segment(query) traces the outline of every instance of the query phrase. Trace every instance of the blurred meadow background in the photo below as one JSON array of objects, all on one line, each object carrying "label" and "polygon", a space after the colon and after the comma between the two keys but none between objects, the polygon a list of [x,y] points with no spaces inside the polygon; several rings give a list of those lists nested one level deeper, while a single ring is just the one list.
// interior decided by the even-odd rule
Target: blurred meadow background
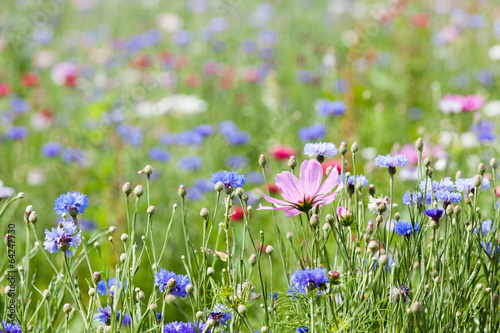
[{"label": "blurred meadow background", "polygon": [[[246,176],[253,233],[264,230],[267,242],[277,248],[272,213],[254,210],[265,200],[254,190],[267,188],[258,161],[260,153],[267,157],[266,173],[270,191],[275,193],[274,175],[288,168],[289,156],[296,156],[299,163],[308,157],[302,153],[306,142],[360,143],[355,173],[366,175],[375,187],[388,195],[386,170],[374,166],[377,154],[406,154],[411,164],[397,173],[394,201],[403,207],[402,195],[415,184],[417,160],[414,141],[421,136],[425,144],[424,154],[433,160],[434,178],[453,176],[458,169],[467,177],[474,176],[479,162],[486,163],[500,152],[497,133],[500,111],[500,8],[494,1],[422,0],[415,1],[281,0],[262,2],[242,0],[194,0],[172,1],[146,0],[18,0],[0,2],[0,194],[5,197],[22,191],[38,213],[37,231],[56,226],[58,219],[52,204],[61,193],[76,191],[88,195],[89,207],[79,221],[84,235],[116,225],[119,235],[127,229],[122,186],[126,182],[146,185],[145,176],[137,173],[148,164],[153,166],[149,199],[156,207],[154,239],[162,245],[174,203],[179,205],[178,187],[182,184],[186,187],[187,220],[192,243],[201,238],[200,208],[213,208],[216,195],[209,177],[216,171],[235,170]],[[181,223],[174,219],[171,239],[162,267],[183,271],[180,255],[185,251]],[[111,249],[103,247],[101,261],[95,252],[90,257],[104,267],[116,263]],[[24,208],[23,203],[5,213],[10,224],[19,220],[19,234],[23,234],[20,218]],[[39,271],[38,289],[42,290],[49,284],[51,271]],[[283,235],[292,230],[292,223],[279,214],[277,220]],[[232,218],[235,224],[244,223],[236,200]],[[341,164],[340,155],[324,160],[324,167]],[[180,320],[180,310],[173,309],[167,316],[168,320]],[[42,268],[44,257],[37,253],[34,266]],[[83,264],[80,277],[83,282],[90,273]],[[147,282],[140,286],[148,294],[154,286]],[[347,171],[354,170],[349,151]],[[145,228],[146,219],[138,220],[138,228]],[[286,283],[275,277],[277,285],[286,288]],[[144,199],[138,211],[148,209]],[[20,236],[18,258],[23,255]],[[489,200],[483,206],[492,207],[496,202]],[[146,278],[146,270],[137,273]]]}]

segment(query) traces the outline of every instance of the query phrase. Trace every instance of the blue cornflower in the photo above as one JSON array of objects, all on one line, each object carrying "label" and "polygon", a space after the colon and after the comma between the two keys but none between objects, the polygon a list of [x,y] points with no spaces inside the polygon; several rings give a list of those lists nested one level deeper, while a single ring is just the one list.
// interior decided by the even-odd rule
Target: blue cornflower
[{"label": "blue cornflower", "polygon": [[180,31],[176,31],[172,36],[172,39],[173,43],[178,45],[182,47],[186,47],[190,44],[192,40],[192,36],[190,31],[184,30],[178,30]]},{"label": "blue cornflower", "polygon": [[62,153],[61,159],[62,157],[62,159],[66,164],[75,163],[79,165],[85,165],[87,161],[86,155],[85,154],[83,150],[78,148],[75,149],[71,148],[65,148]]},{"label": "blue cornflower", "polygon": [[375,165],[378,166],[388,168],[392,168],[401,167],[407,165],[409,161],[408,160],[405,155],[397,154],[396,156],[392,156],[389,154],[385,156],[381,155],[379,155],[375,160]]},{"label": "blue cornflower", "polygon": [[304,127],[299,130],[298,135],[299,139],[302,141],[312,141],[317,140],[323,138],[326,134],[326,126],[322,124],[315,124],[309,127]]},{"label": "blue cornflower", "polygon": [[[422,193],[418,192],[411,192],[407,191],[403,196],[402,201],[404,204],[408,206],[413,205],[420,205],[422,200]],[[427,191],[426,196],[426,204],[430,204],[432,199],[431,193]]]},{"label": "blue cornflower", "polygon": [[191,170],[196,170],[200,168],[202,164],[203,160],[200,156],[184,156],[179,159],[178,164],[179,169],[193,171]]},{"label": "blue cornflower", "polygon": [[86,195],[74,191],[72,192],[68,192],[65,194],[61,194],[55,201],[54,209],[56,210],[56,213],[60,215],[64,213],[69,213],[71,216],[72,210],[76,210],[77,214],[83,214],[88,206],[88,199]]},{"label": "blue cornflower", "polygon": [[15,97],[10,102],[10,107],[13,112],[17,114],[23,114],[29,111],[31,108],[29,101],[25,100],[21,98]]},{"label": "blue cornflower", "polygon": [[480,243],[483,248],[490,257],[495,256],[493,257],[498,257],[500,262],[500,254],[499,256],[500,250],[500,246],[497,246],[496,250],[492,253],[493,247],[492,242],[482,242]]},{"label": "blue cornflower", "polygon": [[138,126],[129,126],[125,124],[121,124],[116,127],[116,133],[122,138],[123,142],[127,143],[133,146],[141,146],[143,142],[143,138],[142,129]]},{"label": "blue cornflower", "polygon": [[22,333],[21,327],[20,327],[19,323],[16,322],[15,324],[9,323],[8,323],[5,321],[3,321],[3,325],[4,325],[6,331],[4,332],[1,330],[0,329],[0,333]]},{"label": "blue cornflower", "polygon": [[474,124],[472,124],[470,128],[471,131],[477,134],[478,138],[481,143],[491,142],[492,141],[496,138],[493,121],[485,119],[484,119],[479,122],[480,123]]},{"label": "blue cornflower", "polygon": [[164,292],[167,287],[167,284],[170,279],[175,279],[176,283],[175,287],[170,291],[170,294],[177,296],[182,298],[187,296],[186,287],[191,284],[191,282],[188,276],[178,275],[162,268],[159,273],[155,273],[155,279],[154,283],[158,286],[161,292]]},{"label": "blue cornflower", "polygon": [[214,132],[214,128],[212,125],[208,124],[202,124],[193,128],[193,132],[194,132],[204,137],[211,136]]},{"label": "blue cornflower", "polygon": [[[116,283],[116,278],[109,278],[107,284],[105,280],[100,281],[97,286],[97,291],[101,296],[105,296],[108,294],[108,290],[110,295],[110,296],[114,296],[114,291],[120,288],[121,287],[121,283],[120,282]],[[116,285],[116,286],[117,287],[113,288],[112,287]],[[125,282],[125,287],[126,285],[126,280]]]},{"label": "blue cornflower", "polygon": [[56,142],[48,142],[43,145],[41,150],[43,155],[46,157],[50,158],[58,156],[61,152],[62,148],[62,146],[60,143]]},{"label": "blue cornflower", "polygon": [[[195,333],[202,332],[205,330],[206,326],[204,323],[200,323],[180,322],[175,321],[167,324],[164,327],[164,332],[167,333]],[[210,330],[207,331],[210,332]]]},{"label": "blue cornflower", "polygon": [[97,313],[95,313],[93,319],[102,323],[103,324],[110,325],[111,312],[111,308],[108,304],[107,306],[103,308],[101,306],[97,311]]},{"label": "blue cornflower", "polygon": [[[388,256],[388,262],[386,266],[385,265],[385,269],[388,273],[389,272],[391,268],[394,263],[394,261],[392,257]],[[378,267],[378,261],[379,259],[377,255],[375,253],[374,257],[376,260],[373,267],[375,269],[379,268]]]},{"label": "blue cornflower", "polygon": [[[488,219],[486,220],[484,220],[481,224],[481,232],[482,236],[486,236],[490,231],[492,227],[492,220]],[[474,233],[476,234],[477,232],[477,228],[474,228]]]},{"label": "blue cornflower", "polygon": [[182,146],[188,145],[197,146],[201,145],[203,143],[204,137],[200,134],[196,132],[188,130],[187,130],[176,134],[175,143]]},{"label": "blue cornflower", "polygon": [[14,126],[7,129],[5,135],[6,138],[12,140],[18,140],[26,138],[29,134],[29,131],[27,127],[21,126]]},{"label": "blue cornflower", "polygon": [[255,171],[251,171],[247,173],[246,172],[245,177],[251,185],[252,184],[260,185],[264,183],[264,178],[261,172]]},{"label": "blue cornflower", "polygon": [[[432,190],[435,192],[441,190],[449,191],[453,191],[455,190],[455,186],[453,182],[450,177],[446,177],[439,182],[435,181],[432,181]],[[430,191],[431,189],[431,182],[429,178],[426,183],[426,180],[422,180],[419,186],[422,191],[426,191],[425,187],[427,182],[427,190]]]},{"label": "blue cornflower", "polygon": [[73,252],[69,249],[78,247],[81,241],[81,231],[77,231],[77,228],[73,222],[69,221],[65,222],[61,222],[57,228],[52,228],[52,230],[45,229],[45,234],[44,249],[48,251],[51,254],[61,251],[66,253],[67,256],[73,256]]},{"label": "blue cornflower", "polygon": [[232,315],[228,307],[221,304],[216,304],[212,310],[213,311],[208,311],[208,319],[210,319],[214,320],[215,324],[216,327],[220,325],[228,325],[227,321],[231,320],[232,316]]},{"label": "blue cornflower", "polygon": [[250,139],[251,137],[249,133],[244,131],[234,131],[236,132],[231,132],[224,136],[230,145],[241,145],[247,143]]},{"label": "blue cornflower", "polygon": [[223,121],[219,123],[217,127],[219,132],[224,136],[226,136],[230,134],[232,132],[238,131],[238,127],[237,124],[232,121],[228,121]]},{"label": "blue cornflower", "polygon": [[291,286],[295,288],[298,292],[303,293],[308,293],[309,290],[314,289],[318,289],[322,290],[326,288],[328,282],[328,278],[326,274],[326,268],[316,268],[312,269],[308,268],[303,269],[305,270],[298,269],[292,274],[290,280]]},{"label": "blue cornflower", "polygon": [[321,99],[316,102],[315,108],[317,113],[322,116],[339,115],[343,115],[346,111],[346,104],[342,101],[332,101]]},{"label": "blue cornflower", "polygon": [[208,192],[213,191],[214,188],[212,183],[210,179],[200,178],[194,181],[192,185],[193,187],[197,187],[200,191],[204,192]]},{"label": "blue cornflower", "polygon": [[212,175],[211,180],[213,185],[217,184],[218,182],[222,182],[225,188],[227,188],[231,187],[235,189],[244,185],[246,181],[244,175],[239,175],[237,171],[233,171],[229,172],[227,171],[224,171],[220,172],[216,172]]},{"label": "blue cornflower", "polygon": [[434,194],[434,198],[439,201],[446,203],[457,203],[461,201],[462,197],[461,193],[454,192],[450,192],[445,190],[439,190]]},{"label": "blue cornflower", "polygon": [[444,214],[444,210],[439,208],[431,208],[433,209],[429,209],[425,210],[424,214],[428,216],[433,220],[437,222],[438,222],[443,215]]},{"label": "blue cornflower", "polygon": [[350,176],[347,181],[347,184],[351,186],[355,186],[356,185],[353,181],[360,182],[362,186],[367,186],[369,182],[366,178],[366,177],[361,174],[354,177],[355,176]]},{"label": "blue cornflower", "polygon": [[394,231],[400,236],[404,236],[408,237],[415,233],[417,233],[419,229],[419,223],[414,223],[414,225],[412,225],[412,223],[404,221],[396,221],[394,227]]},{"label": "blue cornflower", "polygon": [[149,151],[148,156],[153,160],[163,162],[167,162],[170,160],[171,156],[171,154],[167,151],[159,147],[152,147]]},{"label": "blue cornflower", "polygon": [[234,155],[229,157],[225,160],[227,166],[232,169],[236,169],[244,167],[248,165],[249,161],[247,157],[246,156],[238,155]]},{"label": "blue cornflower", "polygon": [[[461,192],[468,191],[475,189],[474,182],[474,177],[470,178],[461,178],[457,179],[455,183],[457,191]],[[490,181],[486,178],[483,177],[482,180],[481,190],[485,191],[489,189],[490,187]]]},{"label": "blue cornflower", "polygon": [[309,332],[309,330],[307,326],[301,326],[303,327],[299,327],[296,331],[298,333],[305,333]]},{"label": "blue cornflower", "polygon": [[307,143],[304,147],[304,154],[309,156],[311,157],[320,156],[330,158],[334,156],[338,153],[338,150],[333,143],[329,142],[320,142],[318,143]]},{"label": "blue cornflower", "polygon": [[176,143],[177,137],[178,136],[174,133],[166,133],[160,137],[159,142],[163,145],[168,146]]}]

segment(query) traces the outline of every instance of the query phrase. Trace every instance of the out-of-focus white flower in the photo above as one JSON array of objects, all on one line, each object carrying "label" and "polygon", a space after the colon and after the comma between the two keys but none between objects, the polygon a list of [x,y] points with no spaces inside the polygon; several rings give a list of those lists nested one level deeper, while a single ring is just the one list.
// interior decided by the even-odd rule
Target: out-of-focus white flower
[{"label": "out-of-focus white flower", "polygon": [[495,46],[491,47],[488,53],[489,58],[493,61],[497,61],[500,60],[500,44],[496,45],[493,45]]},{"label": "out-of-focus white flower", "polygon": [[181,94],[175,95],[168,96],[156,102],[142,102],[137,107],[137,115],[144,118],[158,116],[168,113],[175,113],[187,115],[202,113],[206,111],[208,107],[207,102],[194,95],[184,95]]},{"label": "out-of-focus white flower", "polygon": [[41,185],[45,183],[46,177],[44,173],[41,169],[37,168],[34,168],[27,176],[27,183],[34,186]]},{"label": "out-of-focus white flower", "polygon": [[498,101],[492,101],[485,104],[483,108],[483,112],[485,116],[492,117],[499,116],[500,114],[500,100],[496,100]]},{"label": "out-of-focus white flower", "polygon": [[33,57],[33,65],[36,67],[41,68],[45,68],[49,67],[53,64],[55,57],[54,53],[52,51],[46,50],[41,50],[37,52],[36,52],[34,56]]},{"label": "out-of-focus white flower", "polygon": [[363,159],[370,160],[374,160],[377,155],[377,151],[376,148],[372,147],[366,147],[361,150],[361,156]]},{"label": "out-of-focus white flower", "polygon": [[456,132],[446,131],[442,131],[439,138],[439,143],[445,147],[447,147],[455,141],[457,141],[459,138],[457,133]]},{"label": "out-of-focus white flower", "polygon": [[38,112],[33,114],[30,120],[30,122],[32,129],[40,131],[48,129],[54,124],[54,118],[49,115],[43,112]]},{"label": "out-of-focus white flower", "polygon": [[450,100],[444,99],[439,102],[439,108],[442,112],[447,113],[460,113],[462,110],[462,105],[459,101],[455,100]]},{"label": "out-of-focus white flower", "polygon": [[173,33],[181,29],[183,25],[183,21],[180,17],[175,14],[171,13],[162,13],[157,16],[157,24],[159,28],[168,33]]},{"label": "out-of-focus white flower", "polygon": [[[383,204],[386,208],[382,215],[385,216],[389,215],[391,201],[390,197],[381,195],[377,198],[375,198],[371,196],[369,198],[368,209],[372,212],[378,215],[379,213],[378,207]],[[393,202],[392,207],[396,207],[397,205],[398,204],[394,203]]]},{"label": "out-of-focus white flower", "polygon": [[4,186],[2,181],[0,179],[0,196],[4,197],[9,197],[14,193],[14,189],[10,187]]},{"label": "out-of-focus white flower", "polygon": [[470,148],[475,147],[479,145],[479,141],[476,133],[470,132],[463,132],[460,137],[462,145],[466,148]]}]

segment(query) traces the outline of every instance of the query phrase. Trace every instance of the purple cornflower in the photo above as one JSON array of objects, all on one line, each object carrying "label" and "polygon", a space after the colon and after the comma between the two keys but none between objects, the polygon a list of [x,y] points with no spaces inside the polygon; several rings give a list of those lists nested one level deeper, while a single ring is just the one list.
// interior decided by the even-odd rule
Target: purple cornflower
[{"label": "purple cornflower", "polygon": [[347,181],[347,185],[351,186],[355,186],[355,180],[356,182],[360,182],[362,186],[367,186],[369,182],[366,178],[366,177],[361,174],[355,177],[354,175],[349,177]]},{"label": "purple cornflower", "polygon": [[152,147],[149,151],[149,153],[148,154],[150,159],[157,161],[163,162],[167,162],[170,160],[171,156],[171,154],[167,151],[159,147]]},{"label": "purple cornflower", "polygon": [[311,290],[317,289],[322,290],[326,288],[328,282],[328,278],[326,274],[326,268],[316,268],[312,269],[308,268],[303,269],[305,270],[297,269],[291,276],[290,283],[295,290],[301,293],[307,293]]},{"label": "purple cornflower", "polygon": [[329,116],[334,115],[338,116],[343,115],[346,111],[346,104],[342,101],[332,101],[321,99],[316,102],[315,108],[317,113],[321,116]]},{"label": "purple cornflower", "polygon": [[232,316],[232,315],[228,307],[221,304],[218,304],[214,306],[213,310],[208,312],[208,319],[210,319],[214,320],[215,324],[216,327],[220,325],[228,325],[227,321],[231,320]]},{"label": "purple cornflower", "polygon": [[203,161],[201,157],[199,156],[184,156],[179,159],[178,164],[178,168],[182,170],[187,170],[191,171],[199,169],[201,166]]},{"label": "purple cornflower", "polygon": [[88,199],[86,195],[74,191],[72,192],[67,192],[66,194],[62,194],[55,200],[55,204],[54,208],[59,216],[64,213],[69,213],[71,216],[72,210],[76,210],[76,214],[83,214],[88,206]]},{"label": "purple cornflower", "polygon": [[194,132],[204,137],[211,136],[214,132],[215,131],[213,126],[209,124],[202,124],[193,128],[193,132]]},{"label": "purple cornflower", "polygon": [[133,146],[141,146],[143,142],[143,138],[142,129],[138,126],[129,126],[125,124],[121,124],[116,127],[116,133],[122,138],[123,142],[124,142]]},{"label": "purple cornflower", "polygon": [[405,205],[410,206],[416,205],[421,203],[422,195],[420,192],[411,192],[407,191],[403,196],[402,201]]},{"label": "purple cornflower", "polygon": [[[176,321],[166,324],[164,327],[164,332],[167,333],[199,333],[204,332],[206,326],[205,324],[200,322],[201,323],[181,322]],[[210,333],[210,330],[206,331]]]},{"label": "purple cornflower", "polygon": [[299,130],[298,135],[299,139],[302,141],[312,141],[317,140],[323,138],[326,134],[326,126],[322,124],[315,124],[313,125],[308,127],[304,127]]},{"label": "purple cornflower", "polygon": [[175,287],[168,293],[182,298],[187,296],[186,287],[191,284],[191,282],[188,276],[178,275],[162,268],[159,273],[155,273],[155,279],[154,284],[158,286],[161,292],[164,292],[168,288],[167,284],[170,279],[174,279],[176,282]]},{"label": "purple cornflower", "polygon": [[225,135],[226,140],[227,140],[230,145],[241,145],[247,143],[250,139],[251,137],[249,133],[245,131],[233,131],[235,132],[230,132]]},{"label": "purple cornflower", "polygon": [[22,333],[21,327],[20,327],[19,323],[16,322],[15,324],[9,323],[8,323],[5,321],[3,321],[3,324],[5,328],[5,332],[3,332],[0,328],[0,333]]},{"label": "purple cornflower", "polygon": [[83,150],[78,148],[75,149],[71,148],[65,148],[62,153],[62,159],[66,164],[75,163],[82,166],[83,164],[84,166],[87,161],[86,156]]},{"label": "purple cornflower", "polygon": [[29,111],[31,108],[29,101],[16,97],[10,101],[10,107],[13,112],[17,114],[23,114]]},{"label": "purple cornflower", "polygon": [[[471,191],[475,189],[474,182],[474,177],[470,178],[460,178],[455,181],[455,184],[457,191],[462,192],[467,191]],[[481,190],[485,191],[489,189],[490,187],[490,182],[487,178],[483,177],[482,180]]]},{"label": "purple cornflower", "polygon": [[435,208],[431,208],[433,209],[429,209],[425,210],[424,214],[428,216],[434,221],[439,222],[444,213],[444,211],[443,209]]},{"label": "purple cornflower", "polygon": [[[107,284],[105,280],[100,281],[97,286],[97,290],[98,294],[102,296],[107,296],[109,290],[109,292],[110,296],[114,296],[114,292],[115,290],[120,288],[121,287],[121,283],[120,282],[116,283],[116,279],[114,276],[113,278],[109,278],[107,282]],[[116,286],[115,289],[111,287]]]},{"label": "purple cornflower", "polygon": [[46,142],[42,147],[42,154],[46,157],[50,158],[58,156],[61,152],[62,146],[60,143],[56,142]]},{"label": "purple cornflower", "polygon": [[160,137],[159,142],[163,145],[168,146],[176,143],[177,139],[177,135],[174,133],[166,133]]},{"label": "purple cornflower", "polygon": [[194,131],[187,130],[181,132],[176,135],[175,143],[182,146],[189,145],[198,146],[202,144],[204,139],[204,137],[200,134]]},{"label": "purple cornflower", "polygon": [[304,154],[309,156],[312,157],[325,157],[330,158],[334,156],[338,153],[338,150],[333,143],[329,142],[320,142],[318,143],[307,143],[304,147]]},{"label": "purple cornflower", "polygon": [[386,168],[392,168],[401,167],[407,165],[409,161],[408,160],[404,155],[399,154],[395,156],[391,156],[390,154],[386,155],[387,156],[379,155],[375,160],[375,165],[378,166]]},{"label": "purple cornflower", "polygon": [[309,331],[308,327],[307,326],[304,326],[297,328],[296,332],[299,333],[308,333]]},{"label": "purple cornflower", "polygon": [[110,324],[111,312],[111,308],[108,304],[106,307],[102,308],[102,307],[97,310],[97,313],[94,314],[94,320],[97,321],[102,322],[100,323],[108,325]]},{"label": "purple cornflower", "polygon": [[[481,232],[482,236],[486,236],[490,231],[492,227],[492,220],[488,219],[486,220],[484,220],[481,224]],[[477,228],[474,228],[474,233],[476,234],[477,232]]]},{"label": "purple cornflower", "polygon": [[76,225],[72,222],[68,221],[66,222],[61,222],[57,228],[52,228],[52,230],[45,229],[45,235],[44,248],[51,254],[61,251],[66,253],[67,256],[73,256],[73,252],[69,249],[78,247],[81,241],[81,231],[77,231]]},{"label": "purple cornflower", "polygon": [[461,201],[462,197],[461,193],[447,191],[445,190],[439,190],[434,194],[434,198],[439,201],[440,201],[446,204],[453,203],[457,203]]},{"label": "purple cornflower", "polygon": [[6,138],[12,140],[20,140],[25,138],[29,135],[29,131],[27,127],[21,126],[14,126],[7,129],[5,135]]},{"label": "purple cornflower", "polygon": [[412,225],[412,223],[404,221],[396,221],[394,227],[394,231],[400,236],[404,236],[409,237],[413,234],[418,232],[419,228],[419,223],[414,223],[414,225]]},{"label": "purple cornflower", "polygon": [[246,156],[238,155],[234,155],[229,157],[225,160],[227,166],[232,169],[236,169],[241,168],[247,166],[249,162],[247,157]]},{"label": "purple cornflower", "polygon": [[226,189],[231,187],[234,189],[241,187],[245,184],[246,180],[244,176],[245,175],[239,175],[237,171],[233,171],[229,172],[227,171],[224,171],[220,172],[216,172],[212,175],[211,180],[213,185],[217,184],[218,182],[222,182],[222,183]]},{"label": "purple cornflower", "polygon": [[226,121],[223,121],[219,123],[217,127],[219,132],[224,136],[226,136],[230,134],[232,132],[238,131],[238,126],[232,121],[228,121],[230,120]]},{"label": "purple cornflower", "polygon": [[485,143],[493,141],[496,138],[493,121],[485,119],[484,119],[479,122],[471,125],[470,130],[473,132],[477,134],[478,138],[481,143]]},{"label": "purple cornflower", "polygon": [[[435,192],[441,190],[449,191],[453,191],[455,190],[455,186],[453,182],[450,177],[448,177],[443,179],[439,182],[435,181],[432,181],[432,190]],[[419,186],[422,191],[426,191],[425,187],[427,183],[427,190],[430,191],[431,189],[431,182],[429,178],[427,181],[423,180],[420,182]]]}]

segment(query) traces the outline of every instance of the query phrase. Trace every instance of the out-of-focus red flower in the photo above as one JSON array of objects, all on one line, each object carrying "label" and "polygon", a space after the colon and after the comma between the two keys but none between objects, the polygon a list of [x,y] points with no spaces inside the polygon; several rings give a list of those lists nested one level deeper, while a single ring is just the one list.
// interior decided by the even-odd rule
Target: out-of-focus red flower
[{"label": "out-of-focus red flower", "polygon": [[64,82],[64,86],[71,88],[75,87],[78,76],[77,74],[70,74],[66,76]]},{"label": "out-of-focus red flower", "polygon": [[202,82],[202,78],[199,74],[193,73],[187,76],[184,81],[185,81],[186,86],[191,88],[195,88],[200,86]]},{"label": "out-of-focus red flower", "polygon": [[[326,172],[327,168],[330,166],[336,167],[339,174],[341,173],[342,163],[342,161],[332,160],[329,160],[325,161],[321,164],[323,169],[323,172]],[[349,169],[349,165],[346,166],[346,171],[350,170]]]},{"label": "out-of-focus red flower", "polygon": [[237,207],[233,207],[233,212],[232,217],[233,221],[237,221],[243,219],[244,215],[243,210],[240,206],[235,206]]},{"label": "out-of-focus red flower", "polygon": [[258,83],[261,77],[261,76],[258,70],[254,68],[249,68],[245,70],[243,74],[243,77],[246,82],[253,83]]},{"label": "out-of-focus red flower", "polygon": [[152,62],[149,56],[147,55],[142,55],[134,59],[132,59],[131,63],[131,67],[136,69],[140,69],[141,70],[146,68],[150,66]]},{"label": "out-of-focus red flower", "polygon": [[278,145],[270,148],[269,153],[275,158],[279,160],[288,160],[291,156],[295,156],[297,155],[297,151],[292,147],[283,145]]},{"label": "out-of-focus red flower", "polygon": [[175,69],[181,69],[185,68],[189,66],[189,58],[184,56],[178,56],[174,58],[173,64]]},{"label": "out-of-focus red flower", "polygon": [[40,82],[40,77],[37,75],[33,73],[26,73],[22,75],[21,80],[21,84],[26,87],[33,87],[37,86]]},{"label": "out-of-focus red flower", "polygon": [[429,16],[425,13],[418,13],[413,16],[412,21],[413,24],[418,27],[425,27],[428,25],[429,21]]},{"label": "out-of-focus red flower", "polygon": [[219,84],[222,89],[228,90],[234,88],[235,82],[235,77],[236,71],[234,66],[227,66],[223,68],[220,80],[219,79]]},{"label": "out-of-focus red flower", "polygon": [[[273,183],[268,183],[269,191],[269,192],[273,194],[280,193],[282,193],[281,192],[277,186]],[[265,183],[263,186],[263,189],[266,193],[267,191],[267,189]]]},{"label": "out-of-focus red flower", "polygon": [[3,83],[4,84],[0,84],[0,96],[6,96],[10,94],[12,90],[11,91],[11,86],[9,84]]}]

